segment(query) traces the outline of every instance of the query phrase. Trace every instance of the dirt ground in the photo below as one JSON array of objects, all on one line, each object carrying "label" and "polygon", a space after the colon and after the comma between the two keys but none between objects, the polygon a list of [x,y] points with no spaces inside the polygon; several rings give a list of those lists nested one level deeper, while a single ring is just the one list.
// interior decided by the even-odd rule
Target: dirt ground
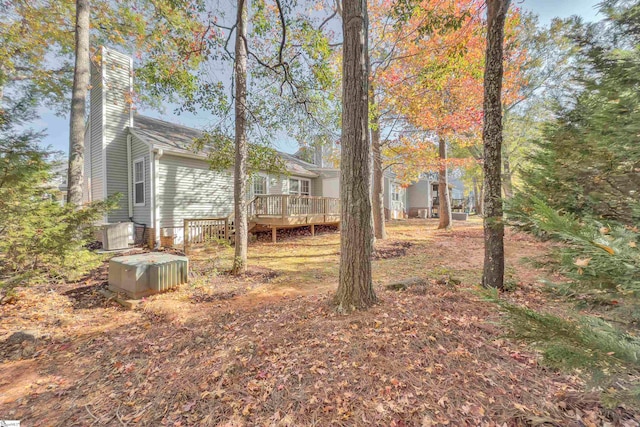
[{"label": "dirt ground", "polygon": [[[192,270],[189,284],[175,291],[148,298],[134,310],[126,310],[99,294],[107,279],[105,266],[78,283],[20,289],[16,303],[0,306],[0,419],[22,419],[22,426],[337,426],[481,426],[553,425],[558,426],[638,426],[633,413],[623,408],[605,409],[576,377],[542,367],[533,351],[503,338],[495,306],[482,301],[478,288],[483,260],[481,222],[455,222],[453,231],[438,231],[433,220],[409,220],[389,223],[389,240],[378,243],[373,259],[375,287],[380,303],[370,310],[346,316],[333,312],[330,299],[338,283],[339,233],[328,231],[312,237],[288,237],[274,244],[258,240],[249,247],[249,273],[241,279],[228,276],[232,248],[211,248],[191,255]],[[559,305],[541,290],[538,281],[545,273],[524,260],[544,260],[547,246],[510,230],[506,237],[507,283],[515,289],[507,297],[534,307]],[[383,285],[415,276],[427,282],[403,292],[387,290]]]}]

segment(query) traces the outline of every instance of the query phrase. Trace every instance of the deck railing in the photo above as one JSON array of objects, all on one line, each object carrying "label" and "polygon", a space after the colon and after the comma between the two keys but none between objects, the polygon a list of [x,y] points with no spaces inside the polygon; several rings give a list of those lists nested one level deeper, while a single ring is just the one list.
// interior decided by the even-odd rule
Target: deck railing
[{"label": "deck railing", "polygon": [[283,218],[300,216],[323,215],[340,215],[340,201],[336,198],[296,195],[259,195],[252,200],[248,207],[248,212],[249,218],[274,217],[279,217]]},{"label": "deck railing", "polygon": [[223,217],[221,218],[210,218],[184,219],[184,252],[186,253],[190,247],[196,244],[209,243],[223,240],[228,242],[233,232],[233,223],[229,217]]},{"label": "deck railing", "polygon": [[[465,212],[467,206],[466,199],[460,199],[450,198],[450,207],[451,211]],[[432,212],[437,215],[439,208],[439,197],[434,197],[432,205]]]}]

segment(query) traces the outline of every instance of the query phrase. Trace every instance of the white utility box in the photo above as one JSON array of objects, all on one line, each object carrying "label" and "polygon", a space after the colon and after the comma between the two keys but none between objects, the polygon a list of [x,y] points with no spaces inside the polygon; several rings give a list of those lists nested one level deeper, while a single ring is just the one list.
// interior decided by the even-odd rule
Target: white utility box
[{"label": "white utility box", "polygon": [[112,250],[127,249],[132,238],[133,228],[133,223],[129,222],[122,222],[120,223],[109,223],[101,226],[101,239],[104,250]]}]

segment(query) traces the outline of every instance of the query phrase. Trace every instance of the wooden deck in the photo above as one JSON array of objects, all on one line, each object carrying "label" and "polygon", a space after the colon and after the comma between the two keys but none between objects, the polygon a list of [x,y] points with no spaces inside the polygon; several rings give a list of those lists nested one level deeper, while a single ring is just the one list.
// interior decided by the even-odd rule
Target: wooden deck
[{"label": "wooden deck", "polygon": [[340,202],[338,198],[292,195],[258,195],[248,205],[248,215],[251,231],[265,231],[270,229],[272,233],[272,240],[275,244],[277,228],[293,228],[309,226],[313,235],[315,231],[315,225],[339,225],[340,219]]},{"label": "wooden deck", "polygon": [[[340,203],[338,198],[291,195],[258,195],[247,205],[249,232],[264,231],[272,231],[272,242],[276,242],[277,229],[302,227],[309,226],[313,236],[315,232],[315,225],[340,225]],[[217,240],[232,241],[234,233],[233,214],[229,217],[217,218],[193,218],[184,220],[184,249],[186,253],[191,246]]]}]

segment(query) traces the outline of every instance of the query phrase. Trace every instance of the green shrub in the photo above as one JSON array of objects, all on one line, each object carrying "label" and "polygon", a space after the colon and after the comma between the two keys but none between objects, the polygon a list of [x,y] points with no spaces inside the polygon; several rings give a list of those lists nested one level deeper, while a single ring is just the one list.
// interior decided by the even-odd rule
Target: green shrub
[{"label": "green shrub", "polygon": [[115,203],[113,199],[88,205],[79,209],[56,202],[60,197],[52,183],[55,153],[38,146],[43,135],[23,128],[33,116],[29,113],[33,104],[28,100],[23,100],[0,112],[0,301],[13,287],[28,284],[38,279],[57,280],[73,280],[98,264],[99,258],[84,247],[93,237],[93,224],[103,216]]},{"label": "green shrub", "polygon": [[611,401],[628,400],[640,403],[640,387],[637,382],[640,374],[640,344],[638,322],[640,315],[638,296],[640,289],[640,234],[637,228],[614,223],[605,223],[591,219],[579,219],[571,214],[561,214],[536,197],[530,197],[524,209],[517,212],[512,205],[511,212],[526,229],[559,243],[553,252],[556,263],[555,268],[569,281],[559,284],[549,284],[550,289],[576,303],[576,308],[589,309],[589,316],[577,310],[560,316],[549,313],[542,313],[499,299],[496,293],[489,298],[498,304],[504,312],[509,336],[532,344],[541,351],[545,362],[554,367],[578,370],[587,375]]}]

